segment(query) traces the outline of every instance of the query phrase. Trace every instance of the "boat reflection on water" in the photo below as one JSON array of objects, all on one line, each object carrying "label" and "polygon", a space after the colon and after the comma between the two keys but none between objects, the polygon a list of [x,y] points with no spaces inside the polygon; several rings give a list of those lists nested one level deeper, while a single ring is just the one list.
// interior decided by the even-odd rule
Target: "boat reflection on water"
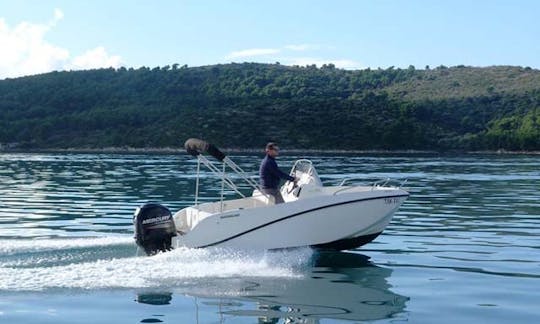
[{"label": "boat reflection on water", "polygon": [[[207,322],[197,313],[204,308],[214,307],[221,321],[235,321],[230,317],[256,317],[259,323],[317,323],[321,320],[326,319],[365,321],[394,318],[400,318],[400,313],[405,316],[403,312],[409,298],[390,291],[391,286],[386,279],[391,276],[392,269],[377,266],[370,262],[368,257],[357,253],[335,252],[320,252],[313,255],[311,267],[303,271],[301,278],[256,278],[252,280],[228,278],[209,278],[178,290],[174,289],[175,294],[195,297],[194,318],[199,322]],[[162,299],[157,293],[138,296],[137,302],[152,301],[151,305],[160,300],[170,303],[171,293],[163,293]]]},{"label": "boat reflection on water", "polygon": [[152,305],[168,305],[171,303],[172,297],[173,294],[169,292],[165,293],[166,292],[161,292],[157,293],[149,293],[139,294],[138,293],[136,302],[140,303]]}]

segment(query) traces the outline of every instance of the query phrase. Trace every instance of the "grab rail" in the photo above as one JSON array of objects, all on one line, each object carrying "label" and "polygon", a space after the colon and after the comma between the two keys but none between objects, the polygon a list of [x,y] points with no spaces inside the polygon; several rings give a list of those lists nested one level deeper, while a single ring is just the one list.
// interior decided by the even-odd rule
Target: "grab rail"
[{"label": "grab rail", "polygon": [[339,185],[339,186],[343,186],[345,183],[346,182],[351,180],[358,179],[364,180],[366,178],[360,177],[348,177],[350,178],[346,178],[342,180],[342,181]]},{"label": "grab rail", "polygon": [[[387,185],[392,179],[391,180],[389,177],[375,181],[371,184],[371,190],[373,190],[377,187],[383,187]],[[343,179],[339,185],[339,187],[343,187],[346,182],[351,180],[358,179],[365,179],[361,177],[350,177],[352,178],[347,178]],[[399,189],[405,185],[407,183],[408,179],[404,179],[397,187]],[[354,186],[352,187],[347,187],[339,190],[334,193],[334,195],[339,192],[340,192],[354,188]]]},{"label": "grab rail", "polygon": [[346,187],[335,191],[333,194],[334,195],[336,195],[341,192],[349,190],[354,188],[356,187]]},{"label": "grab rail", "polygon": [[[383,186],[387,184],[390,180],[390,178],[386,177],[388,178],[381,179],[376,181],[371,184],[372,188],[374,188],[379,185],[379,186]],[[356,179],[365,179],[362,177],[350,177],[352,178],[347,178],[343,179],[339,186],[344,186],[345,182]],[[379,184],[382,183],[382,185]]]},{"label": "grab rail", "polygon": [[399,188],[403,187],[406,183],[407,183],[408,179],[404,179],[406,180],[402,181],[398,187]]},{"label": "grab rail", "polygon": [[[372,186],[372,191],[375,187],[380,186],[381,186],[381,187],[386,185],[390,180],[391,179],[387,177],[387,178],[379,180],[374,182]],[[381,183],[383,184],[380,184]]]}]

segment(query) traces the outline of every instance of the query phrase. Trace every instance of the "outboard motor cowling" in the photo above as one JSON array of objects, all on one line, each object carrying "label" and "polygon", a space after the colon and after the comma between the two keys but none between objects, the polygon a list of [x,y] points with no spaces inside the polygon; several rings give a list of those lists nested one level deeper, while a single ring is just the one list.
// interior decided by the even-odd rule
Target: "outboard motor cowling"
[{"label": "outboard motor cowling", "polygon": [[167,251],[172,249],[171,244],[172,237],[176,236],[176,229],[171,212],[165,207],[159,204],[151,203],[147,203],[136,209],[133,220],[135,228],[135,239],[138,246],[144,249],[147,255],[153,255],[161,251]]}]

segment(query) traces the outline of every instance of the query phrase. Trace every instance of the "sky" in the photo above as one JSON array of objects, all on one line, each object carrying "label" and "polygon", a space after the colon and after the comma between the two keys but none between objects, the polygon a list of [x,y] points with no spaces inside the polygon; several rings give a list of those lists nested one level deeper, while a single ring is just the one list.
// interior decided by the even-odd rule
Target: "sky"
[{"label": "sky", "polygon": [[105,67],[155,67],[175,64],[197,66],[236,62],[280,63],[286,65],[320,65],[330,63],[342,69],[388,68],[392,66],[402,68],[412,65],[417,68],[464,65],[471,66],[515,65],[540,69],[540,0],[308,0],[191,0],[0,0],[0,79],[10,78],[53,71],[91,69]]}]

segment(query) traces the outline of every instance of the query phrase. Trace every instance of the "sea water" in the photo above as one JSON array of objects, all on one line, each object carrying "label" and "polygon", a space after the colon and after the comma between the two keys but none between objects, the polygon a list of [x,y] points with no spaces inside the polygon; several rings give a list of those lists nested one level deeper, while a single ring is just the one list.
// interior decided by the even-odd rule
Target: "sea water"
[{"label": "sea water", "polygon": [[[540,317],[540,157],[524,155],[344,155],[283,154],[278,161],[282,169],[288,169],[296,158],[309,158],[314,162],[324,183],[330,185],[349,177],[352,183],[364,184],[389,176],[398,183],[407,179],[406,188],[411,194],[383,234],[371,243],[353,251],[319,253],[306,248],[274,252],[221,249],[180,249],[150,257],[139,257],[133,240],[132,215],[137,206],[150,201],[159,202],[174,210],[193,204],[197,163],[187,155],[98,154],[0,154],[0,323],[340,323],[344,322],[423,323],[489,322],[494,323],[538,323]],[[218,179],[205,170],[201,179],[201,200],[219,199],[221,184]],[[243,169],[256,177],[260,155],[231,156]],[[232,198],[235,193],[227,191],[226,196]]]}]

